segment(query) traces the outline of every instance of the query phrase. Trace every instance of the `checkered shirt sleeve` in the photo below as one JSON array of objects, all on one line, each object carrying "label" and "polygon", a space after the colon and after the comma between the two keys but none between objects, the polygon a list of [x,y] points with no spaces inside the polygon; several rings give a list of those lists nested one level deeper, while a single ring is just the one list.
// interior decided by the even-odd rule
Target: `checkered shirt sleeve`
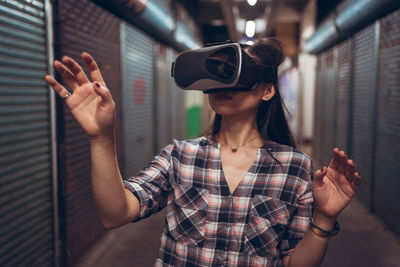
[{"label": "checkered shirt sleeve", "polygon": [[309,225],[309,219],[312,215],[313,209],[312,182],[313,178],[313,165],[311,159],[307,158],[306,157],[307,161],[303,163],[305,167],[303,174],[305,175],[304,179],[304,183],[298,187],[298,193],[300,196],[297,201],[296,209],[289,224],[284,236],[280,242],[279,247],[281,258],[291,255],[295,247],[299,243],[306,233],[308,229]]},{"label": "checkered shirt sleeve", "polygon": [[169,192],[172,190],[168,180],[170,172],[170,166],[171,152],[173,148],[173,144],[170,144],[161,151],[159,155],[155,156],[151,162],[141,171],[139,172],[137,176],[129,178],[127,181],[124,181],[125,187],[134,194],[139,201],[140,205],[140,212],[138,218],[134,221],[138,221],[149,216],[154,213],[159,211],[166,206]]}]

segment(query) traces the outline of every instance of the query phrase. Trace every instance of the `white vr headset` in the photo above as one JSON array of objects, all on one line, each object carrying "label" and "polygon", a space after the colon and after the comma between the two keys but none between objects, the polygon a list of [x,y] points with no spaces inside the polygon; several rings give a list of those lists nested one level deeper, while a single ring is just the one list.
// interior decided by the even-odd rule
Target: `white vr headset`
[{"label": "white vr headset", "polygon": [[271,82],[275,83],[277,80],[277,68],[272,66],[261,65],[253,58],[248,55],[243,49],[246,45],[235,43],[229,41],[224,43],[216,44],[203,48],[186,51],[180,53],[172,64],[171,75],[179,87],[186,90],[199,90],[208,93],[218,90],[226,89],[231,90],[248,91],[254,89],[261,82]]}]

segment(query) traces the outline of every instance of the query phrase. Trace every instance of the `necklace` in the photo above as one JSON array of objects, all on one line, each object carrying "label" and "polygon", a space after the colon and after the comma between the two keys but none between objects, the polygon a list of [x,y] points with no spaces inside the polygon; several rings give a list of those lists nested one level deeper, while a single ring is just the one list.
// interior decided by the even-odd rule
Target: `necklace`
[{"label": "necklace", "polygon": [[256,135],[256,136],[252,138],[242,145],[236,148],[234,147],[232,147],[223,141],[221,140],[224,144],[230,147],[231,151],[231,152],[235,153],[241,148],[245,146],[255,140],[259,135]]}]

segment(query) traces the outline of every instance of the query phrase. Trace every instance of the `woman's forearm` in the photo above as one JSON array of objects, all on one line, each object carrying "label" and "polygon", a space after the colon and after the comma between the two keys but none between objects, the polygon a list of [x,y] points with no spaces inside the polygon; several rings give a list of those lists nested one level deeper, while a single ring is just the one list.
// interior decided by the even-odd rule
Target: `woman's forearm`
[{"label": "woman's forearm", "polygon": [[[319,266],[323,259],[328,245],[329,237],[321,237],[312,232],[309,228],[306,234],[303,238],[297,245],[295,249],[289,259],[285,264],[285,267],[310,267]],[[313,219],[314,223],[323,229],[329,230],[333,228],[335,223],[335,219],[327,218],[321,215],[317,212],[314,212]]]},{"label": "woman's forearm", "polygon": [[103,137],[90,138],[91,158],[91,174],[92,186],[95,202],[101,219],[104,226],[108,228],[118,227],[134,219],[138,216],[140,207],[137,199],[132,193],[125,189],[117,161],[115,141],[115,137],[111,136]]}]

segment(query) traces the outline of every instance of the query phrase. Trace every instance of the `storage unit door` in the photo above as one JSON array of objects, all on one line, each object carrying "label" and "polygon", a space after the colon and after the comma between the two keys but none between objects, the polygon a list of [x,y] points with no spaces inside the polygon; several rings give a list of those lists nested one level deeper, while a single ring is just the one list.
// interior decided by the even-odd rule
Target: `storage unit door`
[{"label": "storage unit door", "polygon": [[358,195],[367,207],[370,207],[372,175],[371,171],[373,151],[372,149],[373,145],[374,117],[375,85],[376,80],[375,75],[376,70],[374,60],[374,42],[375,36],[374,25],[371,25],[354,36],[354,83],[353,87],[352,134],[351,143],[352,159],[357,163],[357,168],[360,172],[363,178],[363,182],[358,190]]},{"label": "storage unit door", "polygon": [[44,1],[24,1],[1,1],[0,8],[0,219],[0,266],[54,266],[55,243],[54,238],[53,187],[52,179],[51,152],[49,90],[43,78],[48,71],[47,66],[46,27]]},{"label": "storage unit door", "polygon": [[[84,252],[104,231],[97,214],[93,199],[90,172],[90,149],[88,137],[81,127],[75,120],[68,108],[64,104],[62,119],[58,121],[62,126],[59,143],[60,143],[62,156],[60,170],[60,176],[62,180],[61,192],[62,196],[61,203],[63,208],[64,222],[63,228],[64,238],[64,249],[67,265],[72,265]],[[58,1],[56,21],[62,21],[58,25],[57,55],[58,59],[65,55],[73,58],[86,70],[80,55],[84,51],[89,52],[95,59],[102,73],[104,79],[116,103],[116,108],[120,107],[120,56],[119,33],[119,19],[109,13],[92,2],[87,0],[66,0]],[[120,140],[121,127],[117,124],[117,140]],[[117,117],[121,116],[117,109]],[[121,120],[117,118],[117,123]]]},{"label": "storage unit door", "polygon": [[[152,40],[129,24],[121,23],[121,49],[122,65],[123,117],[123,132],[125,167],[124,178],[136,175],[138,171],[144,168],[154,155],[155,151],[154,140],[154,77],[154,45]],[[156,129],[162,133],[165,133],[163,129]]]},{"label": "storage unit door", "polygon": [[317,67],[318,71],[316,73],[316,83],[315,102],[314,125],[314,144],[313,149],[314,149],[313,153],[316,159],[320,161],[321,156],[322,130],[322,122],[321,124],[322,119],[324,103],[322,102],[324,98],[323,84],[324,76],[323,63],[322,65],[323,59],[323,54],[319,54],[317,60]]},{"label": "storage unit door", "polygon": [[400,203],[398,199],[400,190],[400,181],[399,177],[400,171],[400,74],[400,9],[381,20],[379,61],[378,98],[376,149],[375,158],[375,167],[374,210],[389,225],[400,235]]},{"label": "storage unit door", "polygon": [[349,39],[344,41],[336,47],[337,58],[338,62],[337,67],[336,103],[335,108],[336,112],[335,139],[335,146],[339,148],[348,152],[348,147],[349,143],[348,141],[349,127],[349,121],[350,112],[349,114],[350,90],[350,54],[351,40]]},{"label": "storage unit door", "polygon": [[[175,81],[171,77],[170,81],[171,87],[170,85],[171,95],[171,113],[172,137],[178,139],[186,139],[186,123],[187,117],[186,119],[185,102],[185,90],[183,90],[176,85]],[[168,54],[169,58],[169,62],[173,62],[178,54],[171,49],[170,49]]]},{"label": "storage unit door", "polygon": [[171,63],[168,59],[168,52],[169,48],[161,44],[156,45],[158,48],[156,56],[156,90],[155,99],[157,103],[155,107],[156,107],[156,139],[156,148],[157,152],[159,151],[168,144],[172,142],[171,135],[172,137],[171,130],[171,90],[170,75]]},{"label": "storage unit door", "polygon": [[316,104],[315,114],[316,118],[315,123],[315,140],[316,138],[315,147],[316,155],[321,164],[328,165],[331,158],[334,141],[335,115],[336,77],[336,71],[334,65],[334,58],[333,49],[331,49],[318,56],[318,64],[319,66],[317,74],[317,81]]}]

